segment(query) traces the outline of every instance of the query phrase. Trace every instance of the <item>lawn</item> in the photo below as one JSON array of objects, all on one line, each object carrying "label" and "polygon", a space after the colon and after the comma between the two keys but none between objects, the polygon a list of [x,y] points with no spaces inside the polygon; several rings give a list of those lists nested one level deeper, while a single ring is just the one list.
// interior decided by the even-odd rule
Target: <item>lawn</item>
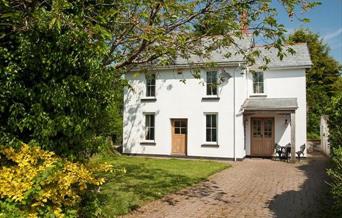
[{"label": "lawn", "polygon": [[126,168],[126,174],[107,173],[102,175],[106,178],[106,183],[101,189],[100,195],[102,211],[105,217],[111,217],[128,213],[132,210],[139,207],[148,201],[158,199],[169,193],[176,191],[204,180],[214,173],[229,167],[226,163],[213,161],[199,160],[162,159],[121,156],[99,155],[94,157],[91,161],[97,163],[106,162],[114,165],[115,168]]}]

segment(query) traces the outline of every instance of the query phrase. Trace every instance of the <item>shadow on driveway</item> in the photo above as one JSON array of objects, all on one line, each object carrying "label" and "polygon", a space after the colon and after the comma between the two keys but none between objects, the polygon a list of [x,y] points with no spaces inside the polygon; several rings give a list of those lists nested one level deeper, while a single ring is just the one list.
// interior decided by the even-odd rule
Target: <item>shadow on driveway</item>
[{"label": "shadow on driveway", "polygon": [[301,185],[299,190],[292,190],[284,192],[275,196],[269,203],[269,209],[273,212],[275,216],[280,218],[287,217],[324,217],[323,212],[323,208],[325,203],[325,199],[328,192],[328,187],[327,183],[328,177],[326,173],[326,169],[328,166],[328,159],[317,153],[312,154],[312,156],[300,161],[307,162],[307,164],[302,164],[295,167],[306,175],[306,179],[302,185]]}]

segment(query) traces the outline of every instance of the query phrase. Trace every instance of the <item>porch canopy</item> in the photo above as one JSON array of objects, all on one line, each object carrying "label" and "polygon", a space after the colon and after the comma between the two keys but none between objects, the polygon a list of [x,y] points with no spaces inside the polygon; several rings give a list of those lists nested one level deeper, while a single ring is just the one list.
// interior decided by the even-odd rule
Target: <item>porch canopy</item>
[{"label": "porch canopy", "polygon": [[265,114],[266,113],[273,112],[285,114],[290,114],[291,119],[290,123],[291,127],[291,158],[292,162],[295,162],[295,149],[296,145],[295,132],[295,112],[298,107],[297,98],[274,98],[256,97],[252,97],[254,98],[249,98],[245,100],[244,104],[242,106],[243,112],[245,115],[249,115],[257,113],[259,114],[261,113]]},{"label": "porch canopy", "polygon": [[246,99],[242,107],[245,112],[260,111],[278,111],[282,112],[287,111],[294,111],[298,108],[297,99],[298,98],[271,98],[257,97],[253,97],[255,98],[250,98]]}]

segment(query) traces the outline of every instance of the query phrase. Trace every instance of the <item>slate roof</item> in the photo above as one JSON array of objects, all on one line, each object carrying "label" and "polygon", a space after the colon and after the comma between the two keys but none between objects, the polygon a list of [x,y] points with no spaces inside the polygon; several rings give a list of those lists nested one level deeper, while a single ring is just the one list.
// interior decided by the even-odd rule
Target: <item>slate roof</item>
[{"label": "slate roof", "polygon": [[[264,64],[262,60],[263,57],[268,57],[271,61],[268,65],[269,68],[295,67],[301,67],[306,68],[311,66],[312,64],[309,51],[306,43],[298,43],[300,44],[288,45],[284,47],[284,51],[290,47],[295,51],[295,54],[288,53],[284,56],[282,60],[277,56],[277,49],[275,48],[266,49],[266,48],[262,46],[258,46],[252,49],[255,50],[259,50],[261,53],[260,57],[256,59],[256,64],[252,66],[252,69],[256,69],[260,66]],[[188,59],[179,58],[179,56],[175,61],[175,65],[198,64],[209,62],[216,62],[220,63],[225,62],[244,62],[243,56],[240,54],[235,54],[238,49],[232,45],[231,47],[218,49],[212,52],[209,58],[202,58],[198,56],[193,55]],[[239,47],[246,49],[249,46],[250,40],[248,37],[247,39],[238,41]],[[226,52],[230,52],[232,54],[229,58],[225,57]]]},{"label": "slate roof", "polygon": [[254,49],[259,49],[261,52],[261,57],[259,58],[256,59],[256,64],[251,68],[256,68],[263,64],[261,58],[262,56],[267,56],[271,61],[268,65],[268,67],[272,68],[273,67],[300,67],[305,67],[303,68],[310,67],[312,64],[309,51],[309,50],[306,43],[297,43],[299,44],[289,45],[285,46],[284,49],[286,52],[286,49],[291,48],[295,51],[295,54],[288,53],[284,56],[282,60],[277,56],[277,49],[275,48],[267,49],[264,47],[257,47]]},{"label": "slate roof", "polygon": [[273,98],[257,97],[253,97],[255,98],[250,98],[246,99],[242,107],[245,111],[252,111],[250,110],[257,111],[263,111],[272,110],[276,111],[287,110],[294,110],[298,108],[297,99],[298,98]]},{"label": "slate roof", "polygon": [[[310,68],[312,64],[309,51],[306,43],[299,43],[297,44],[284,46],[284,52],[290,47],[295,51],[295,54],[288,53],[284,56],[282,60],[277,56],[277,49],[275,48],[266,49],[266,46],[256,46],[252,48],[252,37],[247,37],[243,39],[237,39],[236,43],[241,49],[248,50],[258,50],[262,52],[259,58],[256,58],[256,64],[250,67],[253,70],[257,70],[259,66],[264,64],[262,60],[263,57],[267,56],[271,61],[267,66],[270,68]],[[235,54],[238,50],[238,48],[234,46],[229,47],[221,48],[214,51],[207,57],[203,57],[196,55],[192,55],[187,59],[179,57],[175,58],[173,65],[165,66],[161,66],[157,64],[150,64],[140,65],[140,67],[147,67],[152,66],[156,69],[173,68],[181,68],[188,67],[192,65],[200,65],[208,63],[217,63],[218,66],[223,65],[236,65],[239,63],[244,63],[245,61],[242,54]],[[231,53],[231,57],[226,57],[226,53]]]},{"label": "slate roof", "polygon": [[[200,64],[208,62],[239,62],[243,62],[243,55],[239,54],[235,54],[237,53],[239,49],[235,46],[231,45],[233,46],[221,48],[213,51],[211,53],[209,56],[204,58],[196,55],[191,55],[188,59],[180,58],[182,57],[177,57],[175,61],[175,65],[199,64]],[[242,39],[236,39],[235,43],[239,46],[239,48],[246,50],[250,48],[251,47],[252,41],[251,37],[246,37]],[[226,56],[227,53],[231,53],[231,55],[228,59]]]}]

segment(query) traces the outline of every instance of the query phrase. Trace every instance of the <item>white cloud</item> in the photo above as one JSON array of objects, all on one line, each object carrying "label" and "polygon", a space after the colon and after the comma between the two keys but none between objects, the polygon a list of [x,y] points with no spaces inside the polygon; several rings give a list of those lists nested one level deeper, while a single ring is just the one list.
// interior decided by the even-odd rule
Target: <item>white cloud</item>
[{"label": "white cloud", "polygon": [[335,31],[327,34],[322,38],[326,41],[327,41],[337,37],[341,34],[342,34],[342,28],[340,28]]}]

